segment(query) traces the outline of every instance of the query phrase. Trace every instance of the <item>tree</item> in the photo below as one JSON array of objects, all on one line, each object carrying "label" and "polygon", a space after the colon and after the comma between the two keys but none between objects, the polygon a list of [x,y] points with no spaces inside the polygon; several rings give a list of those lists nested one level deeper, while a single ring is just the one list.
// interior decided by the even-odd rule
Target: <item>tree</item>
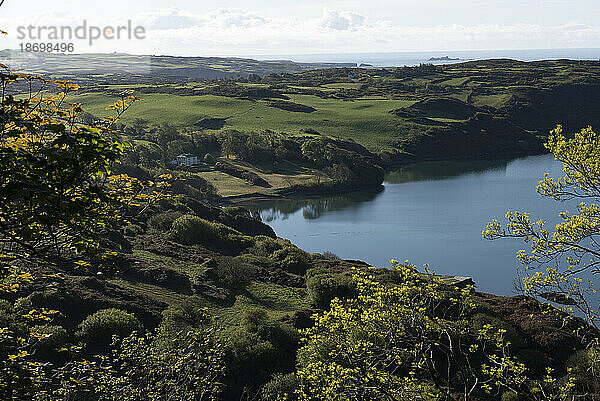
[{"label": "tree", "polygon": [[413,265],[394,262],[394,270],[399,277],[397,285],[379,281],[376,269],[366,272],[357,270],[355,275],[358,291],[358,297],[343,300],[335,299],[331,304],[330,310],[316,317],[315,325],[304,332],[303,346],[299,352],[299,365],[296,374],[298,384],[293,397],[283,399],[316,400],[453,400],[486,399],[499,396],[504,392],[517,395],[519,400],[550,400],[567,399],[575,385],[569,376],[560,381],[548,374],[541,380],[531,380],[526,375],[526,366],[509,354],[510,346],[505,330],[487,324],[478,330],[470,326],[469,319],[475,305],[472,296],[472,288],[458,289],[447,286],[431,272],[420,273]]},{"label": "tree", "polygon": [[149,126],[149,122],[147,120],[139,118],[137,118],[133,120],[133,121],[126,129],[125,131],[129,134],[135,136],[140,136],[147,132]]},{"label": "tree", "polygon": [[149,137],[157,144],[158,144],[162,152],[163,161],[165,164],[169,162],[169,153],[168,155],[169,145],[171,142],[182,138],[177,128],[170,124],[164,123],[157,128],[155,133],[150,134]]},{"label": "tree", "polygon": [[224,136],[221,143],[222,152],[226,153],[225,154],[226,158],[230,158],[232,156],[242,157],[246,154],[247,150],[246,145],[247,139],[247,135],[241,133],[236,131],[228,131]]},{"label": "tree", "polygon": [[[119,95],[120,100],[106,109],[115,111],[117,115],[91,126],[82,125],[79,117],[82,112],[80,105],[67,102],[67,92],[77,90],[78,86],[65,81],[50,81],[13,72],[0,65],[0,82],[2,94],[0,109],[0,210],[0,244],[3,263],[8,265],[36,263],[43,259],[48,267],[52,266],[47,262],[77,256],[81,270],[91,267],[82,261],[81,255],[102,257],[101,238],[106,229],[124,220],[128,209],[159,195],[161,183],[151,187],[140,181],[123,175],[111,175],[111,168],[131,145],[118,139],[112,126],[137,98],[127,92]],[[19,85],[28,84],[31,96],[18,100],[8,93],[11,84]],[[64,92],[42,96],[43,88],[57,85]],[[40,85],[37,92],[30,91],[34,84]]]},{"label": "tree", "polygon": [[310,139],[303,143],[302,148],[302,156],[311,162],[320,167],[326,166],[330,160],[331,152],[331,148],[328,142],[325,138],[318,138],[316,139]]},{"label": "tree", "polygon": [[205,310],[198,311],[200,323],[199,327],[186,327],[174,332],[165,331],[161,327],[156,334],[149,333],[142,336],[136,333],[117,341],[112,355],[99,357],[92,361],[78,360],[68,363],[56,371],[44,390],[37,394],[39,400],[58,401],[80,399],[90,399],[102,401],[188,401],[217,401],[223,386],[222,381],[225,371],[223,346],[217,337],[215,328]]},{"label": "tree", "polygon": [[94,349],[101,349],[110,345],[114,335],[121,337],[129,336],[134,331],[140,332],[142,329],[142,325],[134,315],[120,309],[112,308],[98,311],[88,316],[83,322],[79,324],[76,337],[87,344],[86,345]]},{"label": "tree", "polygon": [[600,198],[600,136],[590,127],[582,130],[569,139],[564,136],[562,127],[558,126],[551,134],[545,146],[563,165],[564,177],[552,178],[547,173],[539,183],[537,190],[540,195],[557,201],[580,200],[575,213],[565,211],[559,214],[560,222],[556,224],[553,231],[548,229],[546,221],[541,220],[534,222],[528,213],[515,211],[506,213],[506,226],[495,220],[488,224],[483,232],[484,237],[492,240],[500,238],[521,238],[531,247],[529,252],[522,250],[518,252],[517,257],[521,265],[519,272],[521,278],[522,292],[527,295],[548,300],[560,305],[569,312],[580,311],[596,329],[600,329],[600,303],[596,295],[595,279],[600,272],[600,207],[597,202]]},{"label": "tree", "polygon": [[[67,81],[53,81],[17,73],[0,64],[0,293],[4,295],[17,293],[22,284],[52,282],[61,278],[55,273],[76,270],[81,273],[106,273],[114,271],[109,260],[117,255],[116,248],[105,241],[107,231],[125,221],[130,211],[143,209],[162,194],[164,183],[145,183],[127,176],[112,174],[112,168],[130,145],[120,140],[114,128],[120,116],[138,99],[129,92],[120,93],[118,101],[108,107],[115,115],[89,126],[81,122],[82,106],[68,102],[67,93],[79,87]],[[28,309],[18,312],[18,324],[0,327],[0,399],[29,399],[47,383],[49,365],[35,361],[30,352],[41,342],[53,336],[40,328],[48,325],[57,311]],[[48,95],[46,89],[57,87],[62,92]]]}]

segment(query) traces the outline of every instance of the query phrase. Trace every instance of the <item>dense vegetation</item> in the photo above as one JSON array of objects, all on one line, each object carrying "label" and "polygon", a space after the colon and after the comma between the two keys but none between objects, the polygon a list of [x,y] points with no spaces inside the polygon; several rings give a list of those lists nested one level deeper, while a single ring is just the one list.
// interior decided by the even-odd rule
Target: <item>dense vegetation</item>
[{"label": "dense vegetation", "polygon": [[[527,63],[510,60],[491,60],[439,66],[431,65],[397,68],[292,68],[293,64],[262,63],[236,59],[180,59],[111,55],[103,61],[107,68],[140,64],[140,71],[124,71],[115,77],[96,71],[88,71],[76,66],[97,64],[97,55],[49,57],[51,67],[63,63],[69,67],[59,75],[76,79],[83,87],[72,99],[85,105],[87,123],[107,116],[105,105],[114,102],[113,97],[124,89],[134,89],[145,100],[123,116],[120,128],[139,150],[141,161],[133,160],[131,164],[153,169],[164,167],[173,156],[185,151],[199,156],[205,167],[193,174],[214,185],[214,192],[224,197],[258,193],[270,195],[293,192],[332,192],[378,186],[379,180],[372,167],[376,165],[385,168],[426,159],[483,158],[541,153],[547,133],[559,123],[568,131],[577,131],[589,124],[597,125],[600,112],[598,62],[560,60]],[[346,157],[321,165],[299,153],[302,146],[310,139],[325,141],[335,148],[355,152],[367,159],[355,166],[349,165]],[[234,75],[204,76],[206,65],[225,71],[237,71]],[[218,158],[227,159],[222,169],[213,164]],[[22,85],[19,92],[28,93],[28,85]],[[37,72],[44,72],[42,66],[31,66]],[[356,174],[364,166],[371,170]],[[153,66],[143,73],[143,65]],[[19,58],[10,62],[20,66]],[[183,75],[172,72],[181,69]]]},{"label": "dense vegetation", "polygon": [[[270,131],[250,132],[226,131],[214,134],[195,132],[180,132],[176,127],[166,124],[151,129],[145,121],[136,121],[134,126],[124,128],[125,132],[133,138],[134,151],[122,160],[119,170],[142,179],[167,173],[176,175],[180,180],[176,185],[187,188],[186,195],[237,195],[255,192],[279,195],[319,193],[361,189],[378,188],[383,181],[384,171],[379,158],[355,142],[326,137],[309,132],[295,136],[283,136]],[[183,152],[198,155],[200,164],[189,168],[177,168],[170,162]]]},{"label": "dense vegetation", "polygon": [[[161,85],[134,85],[147,101],[127,115],[123,122],[130,123],[136,118],[143,118],[154,124],[168,122],[182,129],[192,129],[254,131],[272,130],[279,133],[296,134],[304,129],[311,129],[324,135],[352,139],[383,157],[385,162],[406,162],[412,159],[466,157],[542,152],[543,137],[560,122],[568,130],[579,130],[587,124],[596,125],[599,108],[598,91],[598,62],[570,61],[551,61],[527,63],[509,60],[491,60],[439,66],[427,65],[399,68],[339,68],[311,70],[295,73],[263,74],[229,80],[200,81],[194,79],[190,82],[174,79]],[[124,87],[98,79],[86,83],[81,101],[89,107],[88,111],[100,116],[110,94]],[[202,125],[211,120],[221,120],[222,125]]]},{"label": "dense vegetation", "polygon": [[[122,126],[119,119],[139,98],[122,91],[105,119],[93,118],[66,96],[77,87],[68,82],[36,78],[3,69],[0,121],[1,204],[0,215],[1,266],[0,299],[0,396],[8,400],[174,400],[307,400],[502,399],[561,400],[599,397],[597,313],[586,321],[525,296],[506,298],[477,293],[471,286],[459,288],[426,270],[394,261],[391,269],[377,269],[331,255],[309,254],[283,239],[241,207],[219,207],[210,174],[224,174],[259,187],[272,184],[256,172],[269,171],[284,176],[292,171],[310,171],[315,180],[304,184],[301,191],[380,185],[383,178],[382,159],[359,144],[307,130],[300,135],[281,135],[262,130],[254,132],[217,131],[208,134],[164,124],[154,126],[140,119]],[[566,215],[555,236],[532,229],[528,219],[510,220],[507,232],[495,221],[486,231],[487,237],[520,236],[534,243],[534,259],[520,255],[530,269],[543,268],[526,277],[526,294],[585,306],[592,292],[574,284],[581,267],[594,268],[597,249],[577,247],[597,238],[597,206],[581,206],[578,216]],[[567,178],[557,182],[545,177],[539,191],[557,199],[567,195],[598,199],[598,137],[590,128],[569,141],[556,132],[547,145],[565,165]],[[189,168],[169,166],[170,159],[183,151],[201,155],[202,164]],[[567,272],[543,269],[560,256],[568,264]],[[462,103],[448,102],[456,115],[474,110]],[[436,67],[403,70],[407,74],[437,73]],[[19,85],[30,83],[36,90],[24,97]],[[300,190],[291,181],[278,192]],[[21,96],[11,96],[14,85]],[[57,86],[57,95],[45,90]]]}]

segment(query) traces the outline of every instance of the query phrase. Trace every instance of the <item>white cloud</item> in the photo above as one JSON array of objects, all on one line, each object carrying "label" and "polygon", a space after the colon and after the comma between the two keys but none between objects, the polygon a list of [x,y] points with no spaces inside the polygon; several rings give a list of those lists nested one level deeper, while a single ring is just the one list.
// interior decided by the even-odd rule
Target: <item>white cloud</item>
[{"label": "white cloud", "polygon": [[167,9],[147,16],[142,20],[144,26],[148,29],[162,30],[169,29],[177,29],[190,27],[198,24],[201,20],[192,16],[186,14],[177,9]]},{"label": "white cloud", "polygon": [[[199,14],[190,13],[180,9],[170,8],[136,16],[133,22],[147,28],[147,38],[142,41],[97,41],[92,48],[83,43],[76,43],[76,51],[118,51],[142,54],[209,55],[241,55],[358,52],[383,52],[432,50],[545,48],[596,47],[600,46],[600,26],[573,22],[559,25],[517,24],[475,24],[471,25],[449,24],[430,26],[411,25],[410,21],[373,20],[351,11],[325,9],[320,16],[302,18],[293,16],[272,17],[256,12],[242,9],[222,8]],[[19,47],[13,33],[17,25],[80,25],[84,16],[61,12],[37,16],[13,18],[7,27],[12,37],[6,46],[0,41],[0,47]],[[117,17],[108,20],[90,19],[89,23],[100,25],[115,25],[127,23],[127,17]]]},{"label": "white cloud", "polygon": [[325,28],[329,28],[335,30],[351,30],[364,25],[366,22],[366,17],[353,12],[343,11],[342,12],[338,11],[325,9],[322,17],[320,21],[320,25]]},{"label": "white cloud", "polygon": [[231,27],[242,28],[246,28],[263,24],[267,21],[258,14],[247,11],[238,9],[218,9],[202,15],[187,13],[176,8],[170,8],[172,9],[160,10],[153,13],[137,17],[135,20],[149,29],[160,30],[190,28],[200,26],[210,26],[214,28],[227,28]]}]

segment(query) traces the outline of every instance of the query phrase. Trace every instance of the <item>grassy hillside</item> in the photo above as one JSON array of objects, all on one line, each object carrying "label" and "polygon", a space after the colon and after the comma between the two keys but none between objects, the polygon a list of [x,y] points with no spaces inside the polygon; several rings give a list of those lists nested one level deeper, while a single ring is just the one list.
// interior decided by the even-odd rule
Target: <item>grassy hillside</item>
[{"label": "grassy hillside", "polygon": [[[213,318],[220,337],[226,345],[228,363],[221,400],[239,399],[248,393],[260,400],[261,387],[271,380],[274,374],[287,374],[294,370],[299,337],[297,330],[312,326],[312,315],[328,309],[331,299],[353,297],[356,291],[353,267],[364,268],[365,264],[355,261],[344,261],[331,256],[305,253],[288,242],[263,235],[241,235],[239,223],[220,229],[222,234],[209,239],[196,237],[187,245],[174,240],[178,224],[176,220],[159,228],[157,216],[173,216],[183,205],[169,204],[145,222],[137,221],[136,230],[125,229],[126,235],[122,239],[129,249],[120,274],[112,278],[69,276],[56,288],[29,287],[28,298],[35,307],[58,309],[63,314],[55,322],[71,333],[84,318],[95,311],[110,308],[119,308],[134,314],[148,330],[160,324],[186,324],[200,308],[205,308]],[[542,378],[548,365],[559,378],[565,375],[567,367],[578,366],[576,357],[583,353],[583,346],[573,331],[583,322],[550,312],[535,300],[525,297],[501,297],[473,292],[473,304],[467,316],[470,330],[479,330],[486,324],[505,331],[507,340],[511,342],[510,352],[527,365],[529,378]],[[395,286],[403,280],[399,272],[386,269],[372,269],[378,280],[388,286]],[[227,241],[236,241],[236,247],[227,251],[218,249]],[[210,221],[231,211],[212,209]],[[586,385],[587,376],[577,373],[576,385]],[[453,293],[452,281],[442,290]]]},{"label": "grassy hillside", "polygon": [[250,73],[259,75],[300,72],[307,69],[352,66],[357,65],[338,63],[297,63],[286,60],[260,61],[251,59],[237,58],[202,57],[183,57],[148,55],[132,55],[119,53],[103,54],[77,54],[27,53],[18,51],[4,50],[0,52],[0,59],[10,67],[21,71],[87,81],[101,80],[111,77],[111,82],[115,81],[115,76],[124,75],[126,81],[147,82],[164,79],[187,80],[203,80],[238,77],[247,77]]},{"label": "grassy hillside", "polygon": [[[492,369],[520,384],[525,371],[532,385],[572,383],[578,393],[596,397],[598,379],[587,372],[597,363],[597,348],[585,348],[596,331],[579,318],[566,315],[529,297],[500,297],[477,293],[467,280],[425,274],[412,265],[376,269],[356,260],[343,260],[331,253],[309,254],[282,238],[243,207],[225,206],[220,194],[259,188],[284,195],[331,192],[381,187],[385,166],[400,155],[449,157],[533,150],[537,144],[537,128],[565,115],[568,125],[589,118],[597,111],[595,77],[587,77],[585,82],[532,88],[502,98],[497,91],[486,92],[499,108],[473,102],[458,91],[435,97],[432,76],[460,87],[470,82],[429,66],[406,70],[323,70],[308,74],[265,77],[260,83],[226,82],[137,86],[148,98],[143,122],[131,115],[123,127],[82,112],[77,104],[63,103],[55,108],[55,96],[41,101],[5,96],[2,151],[5,201],[2,213],[4,266],[0,288],[0,348],[2,352],[1,399],[121,399],[120,394],[144,399],[157,383],[160,398],[170,398],[176,388],[180,400],[205,387],[204,369],[212,378],[216,400],[270,400],[297,393],[298,380],[315,380],[292,372],[306,367],[307,358],[319,358],[315,371],[341,372],[327,360],[338,355],[363,388],[363,371],[370,375],[373,369],[358,369],[338,341],[350,333],[357,341],[358,366],[374,356],[375,380],[407,383],[408,394],[428,395],[433,384],[450,396],[469,387],[463,377],[482,384],[470,399],[507,399],[503,386],[518,396],[532,391],[500,383],[487,364],[502,361],[516,373]],[[314,315],[322,316],[316,328],[335,314],[354,326],[349,330],[333,321],[333,330],[321,337],[324,349],[302,347],[301,335],[315,324]],[[74,99],[101,116],[109,92],[122,87],[95,82]],[[403,76],[426,87],[408,96],[407,87],[385,82]],[[171,161],[183,152],[201,156],[193,166],[175,166]],[[355,141],[333,138],[332,130],[388,151],[376,155]],[[221,111],[233,103],[247,108],[238,121]],[[324,315],[335,300],[348,301],[349,311]],[[571,299],[553,291],[538,296],[566,306]],[[297,135],[268,132],[276,124],[304,131]],[[228,131],[230,120],[260,132]],[[113,127],[134,143],[133,152],[113,134]],[[194,107],[213,102],[209,113],[196,116]],[[361,306],[362,302],[380,306],[377,317]],[[357,276],[357,271],[369,272],[377,287]],[[483,232],[487,238],[502,229],[494,223]],[[263,122],[256,124],[253,108],[263,108]],[[115,336],[127,335],[142,335],[111,345]],[[571,143],[589,151],[597,141]],[[494,80],[501,68],[476,78]],[[577,221],[571,238],[581,239],[577,228],[588,227]],[[305,124],[322,124],[323,135]],[[414,394],[413,381],[427,385]],[[1,75],[6,83],[16,77],[10,72]],[[168,188],[150,181],[169,179]],[[80,115],[83,124],[73,123],[73,114]],[[409,125],[406,133],[393,123]],[[516,226],[517,235],[531,233]],[[108,166],[116,176],[106,178]],[[144,184],[118,174],[128,174]],[[423,364],[412,356],[423,355]],[[441,386],[438,373],[446,375]]]},{"label": "grassy hillside", "polygon": [[[528,63],[507,60],[492,60],[451,65],[381,69],[369,68],[344,68],[311,70],[290,74],[271,74],[252,82],[242,78],[235,81],[195,82],[192,75],[187,82],[160,82],[154,85],[131,85],[144,100],[129,111],[123,122],[128,125],[137,118],[143,118],[153,124],[168,122],[182,129],[201,130],[218,132],[233,129],[243,131],[271,130],[289,135],[304,131],[355,140],[373,152],[387,152],[390,162],[429,158],[449,158],[531,153],[540,152],[542,139],[557,123],[565,124],[569,130],[577,130],[589,124],[600,125],[600,62],[553,61]],[[108,84],[99,79],[84,85],[84,93],[77,97],[91,113],[101,116],[107,113],[102,109],[111,99],[111,94],[127,87],[127,82]],[[456,114],[451,111],[453,107],[469,108],[470,112]],[[203,125],[202,120],[219,120],[217,125]]]},{"label": "grassy hillside", "polygon": [[[388,111],[412,105],[414,101],[388,99],[384,98],[376,99],[370,98],[347,101],[336,99],[325,99],[312,95],[289,95],[290,101],[315,108],[316,112],[302,113],[283,110],[269,106],[269,101],[261,101],[210,95],[196,96],[183,96],[164,94],[142,94],[143,100],[127,112],[122,121],[127,125],[139,117],[157,124],[169,123],[181,128],[193,128],[196,123],[206,117],[225,119],[223,130],[232,129],[243,131],[260,131],[267,129],[282,133],[297,134],[302,130],[308,129],[329,135],[344,138],[351,138],[375,152],[392,147],[396,138],[408,132],[413,125],[395,117]],[[109,94],[89,93],[72,97],[75,101],[83,103],[87,111],[97,116],[106,115],[105,106],[115,100]]]}]

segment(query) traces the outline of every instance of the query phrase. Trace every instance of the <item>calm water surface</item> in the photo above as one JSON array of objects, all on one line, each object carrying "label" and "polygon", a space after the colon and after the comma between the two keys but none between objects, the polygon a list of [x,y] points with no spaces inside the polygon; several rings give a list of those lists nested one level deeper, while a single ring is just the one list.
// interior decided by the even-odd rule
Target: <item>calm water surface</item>
[{"label": "calm water surface", "polygon": [[435,61],[434,64],[448,64],[473,60],[481,60],[507,58],[516,60],[529,61],[564,59],[579,60],[598,60],[600,56],[600,49],[525,49],[523,50],[488,50],[454,51],[401,52],[375,53],[343,53],[321,54],[289,55],[251,56],[262,60],[275,59],[287,59],[299,62],[306,62],[310,63],[321,62],[346,63],[367,63],[377,67],[414,66],[423,63],[431,63],[430,58],[447,56],[459,60],[453,61]]},{"label": "calm water surface", "polygon": [[515,258],[516,251],[526,248],[521,240],[486,241],[480,236],[484,225],[493,218],[502,218],[507,210],[531,211],[532,218],[547,218],[560,210],[569,209],[568,205],[541,198],[536,192],[537,181],[546,172],[556,177],[561,175],[561,165],[550,156],[544,155],[511,160],[483,161],[428,162],[403,168],[388,175],[382,192],[376,193],[358,193],[307,200],[279,200],[246,204],[250,209],[259,213],[263,220],[272,226],[279,236],[290,239],[293,243],[310,252],[330,251],[345,259],[360,259],[377,266],[389,266],[389,259],[408,260],[417,265],[428,264],[438,273],[473,277],[480,290],[507,295],[514,293],[513,279],[517,265]]}]

